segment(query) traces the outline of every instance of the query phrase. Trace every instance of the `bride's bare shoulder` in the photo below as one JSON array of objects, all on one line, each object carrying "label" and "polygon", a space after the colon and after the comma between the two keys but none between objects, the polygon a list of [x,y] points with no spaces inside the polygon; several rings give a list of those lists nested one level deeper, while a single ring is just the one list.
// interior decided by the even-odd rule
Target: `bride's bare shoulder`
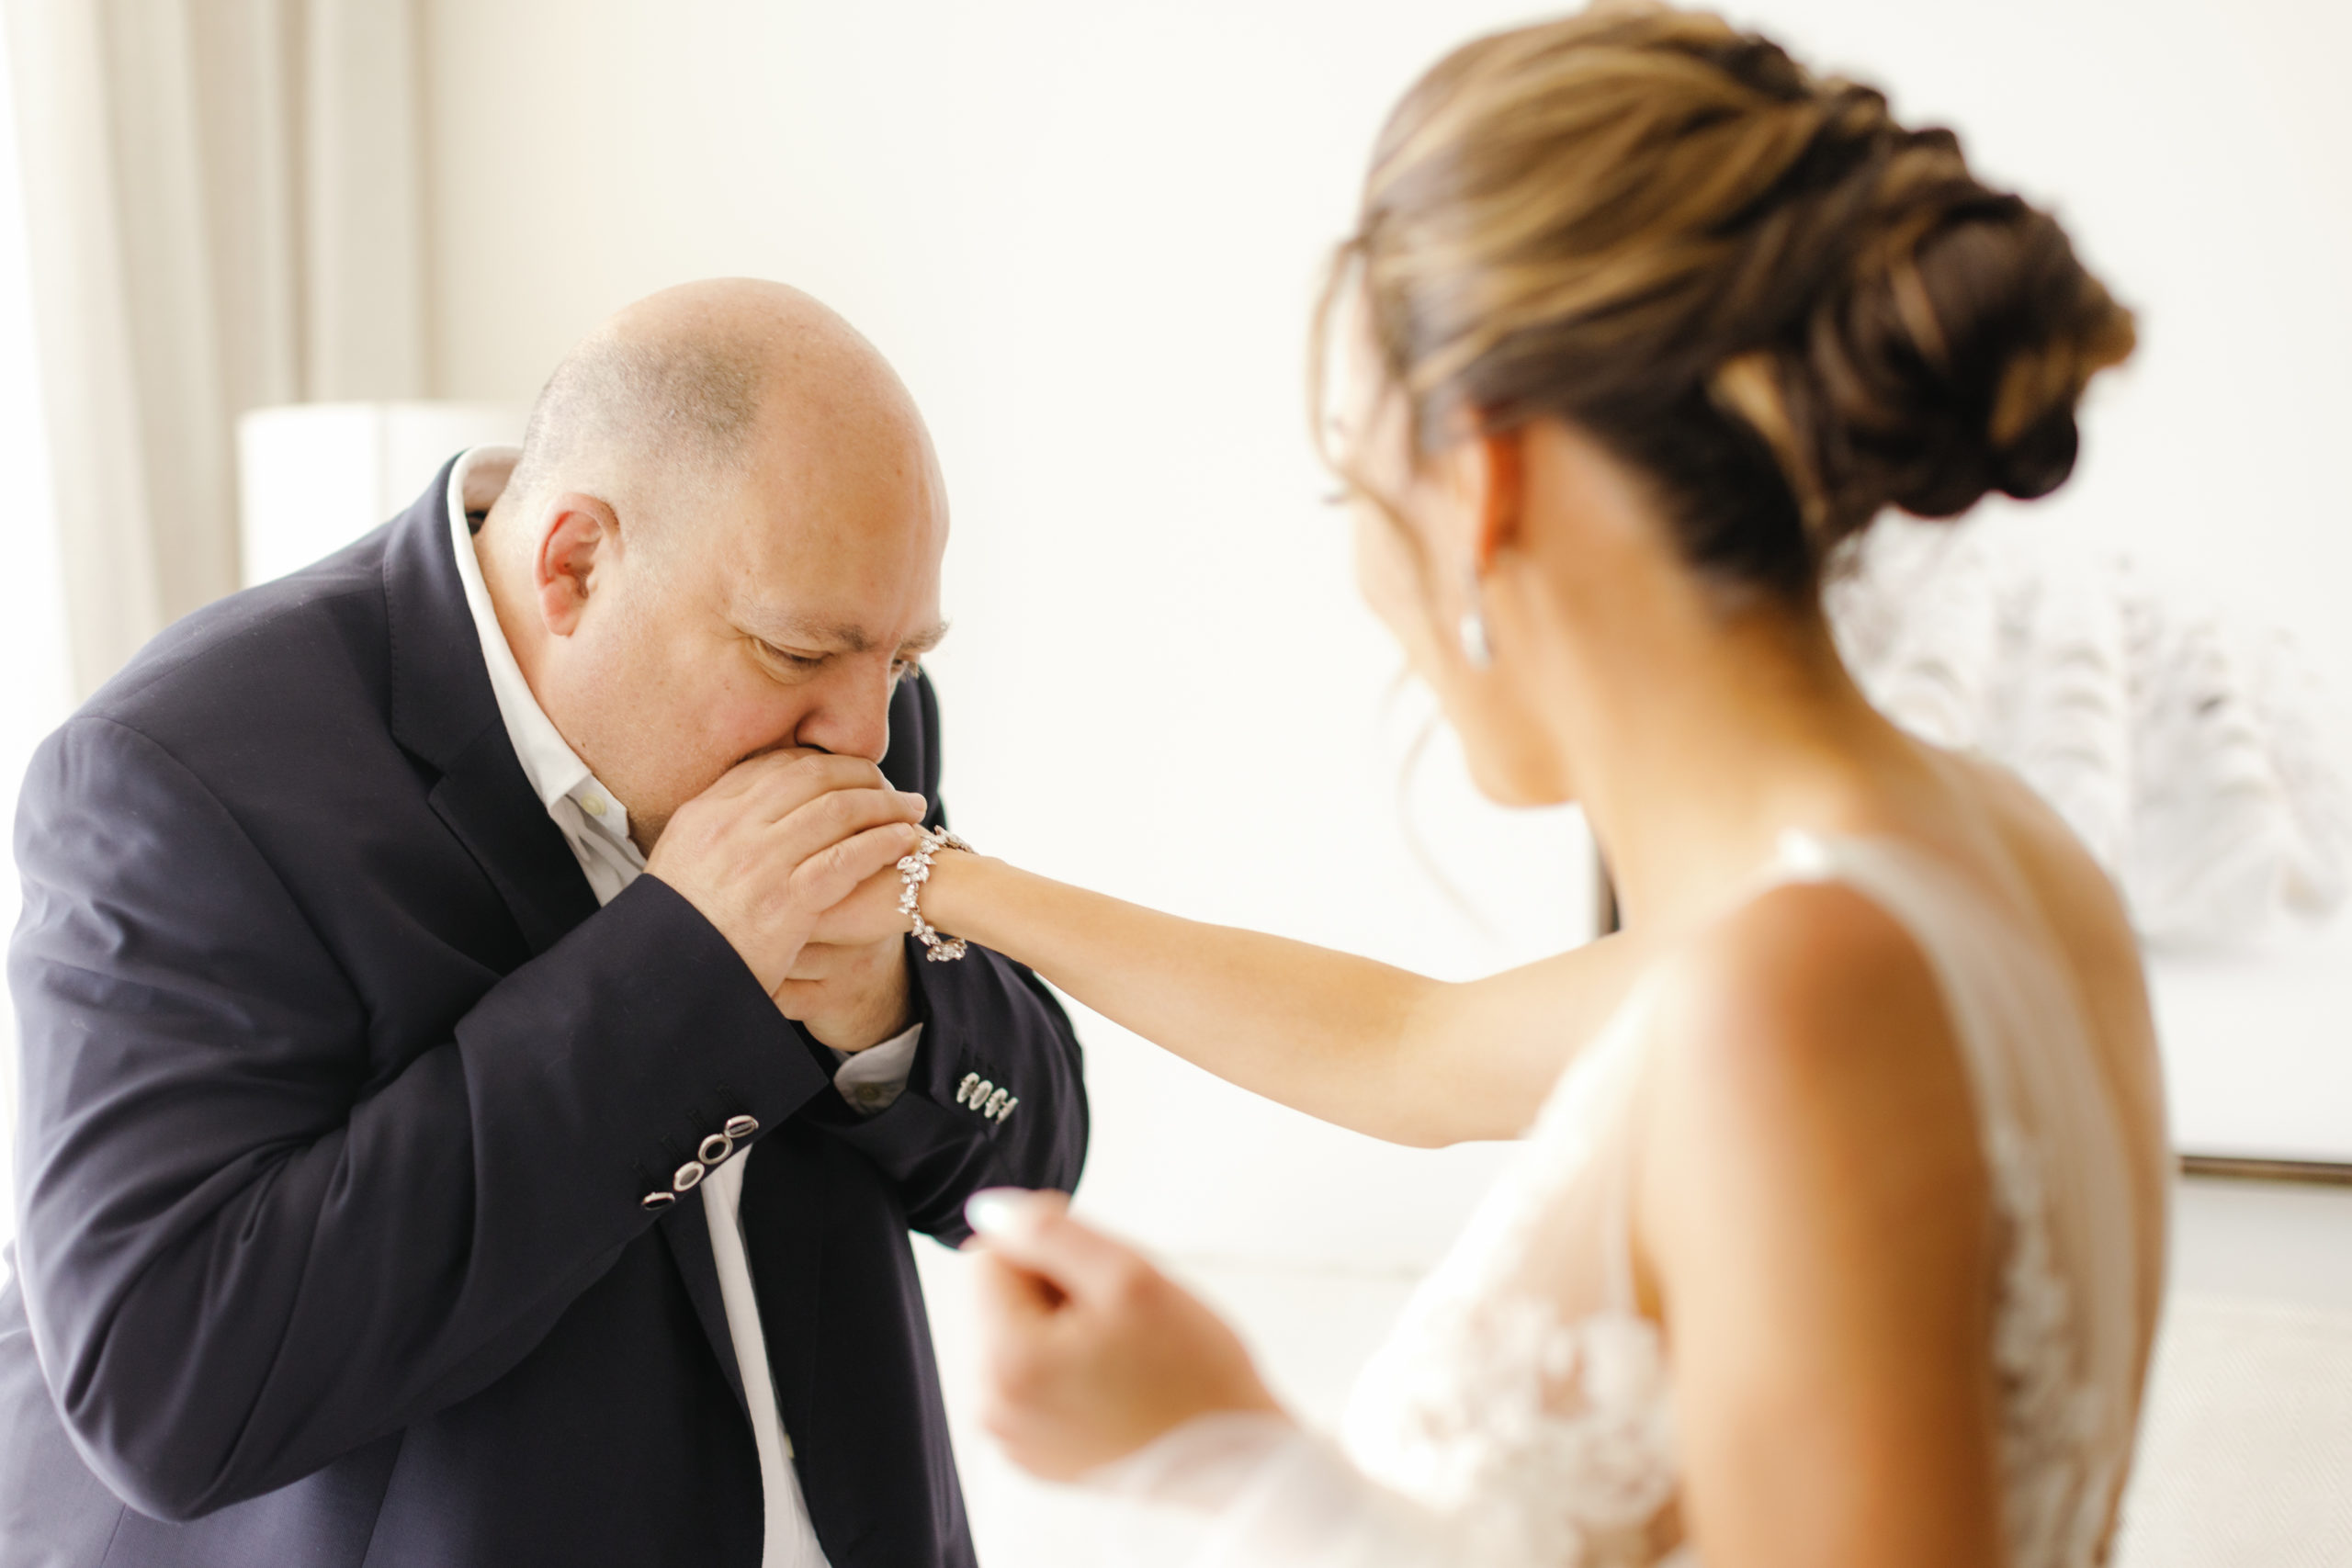
[{"label": "bride's bare shoulder", "polygon": [[1945,1231],[1962,1258],[1971,1252],[1986,1198],[1970,1084],[1936,976],[1914,939],[1884,908],[1860,892],[1837,883],[1795,883],[1773,888],[1724,919],[1668,960],[1652,1026],[1657,1032],[1645,1113],[1649,1169],[1678,1199],[1669,1205],[1714,1231],[1728,1199],[1838,1220],[1838,1233],[1861,1247],[1884,1246],[1925,1221]]},{"label": "bride's bare shoulder", "polygon": [[1845,1072],[1859,1065],[1847,1059],[1859,1053],[1882,1057],[1897,1040],[1929,1047],[1944,1043],[1949,1032],[1935,976],[1913,937],[1880,902],[1838,881],[1792,881],[1769,889],[1708,927],[1667,958],[1657,1026],[1668,1048],[1718,1057],[1770,1056],[1788,1069]]}]

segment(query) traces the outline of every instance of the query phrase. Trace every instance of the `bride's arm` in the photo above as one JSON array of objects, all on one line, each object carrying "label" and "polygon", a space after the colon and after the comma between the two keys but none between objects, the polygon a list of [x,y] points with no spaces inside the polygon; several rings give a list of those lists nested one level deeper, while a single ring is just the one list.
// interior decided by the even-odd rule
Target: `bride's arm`
[{"label": "bride's arm", "polygon": [[941,852],[921,902],[930,923],[1025,963],[1084,1005],[1230,1082],[1329,1122],[1394,1142],[1423,1145],[1518,1136],[1568,1057],[1602,1024],[1630,985],[1640,956],[1622,934],[1475,983],[1445,983],[1387,964],[1282,938],[1184,919],[1029,874],[987,856]]}]

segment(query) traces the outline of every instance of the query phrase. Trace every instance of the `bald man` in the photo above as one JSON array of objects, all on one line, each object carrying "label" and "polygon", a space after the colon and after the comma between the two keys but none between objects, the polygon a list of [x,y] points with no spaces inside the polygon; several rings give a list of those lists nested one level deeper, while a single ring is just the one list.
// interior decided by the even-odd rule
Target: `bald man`
[{"label": "bald man", "polygon": [[930,442],[906,392],[870,345],[815,301],[777,286],[734,280],[672,290],[622,312],[564,361],[535,408],[523,448],[463,454],[401,518],[318,566],[208,608],[162,635],[41,748],[24,788],[16,843],[28,901],[8,968],[21,1028],[20,1265],[0,1301],[0,1568],[470,1568],[523,1564],[904,1568],[973,1562],[907,1233],[961,1243],[963,1200],[982,1186],[1073,1186],[1087,1135],[1078,1043],[1046,988],[1001,955],[910,937],[897,863],[942,817],[937,706],[918,660],[938,638],[946,507]]}]

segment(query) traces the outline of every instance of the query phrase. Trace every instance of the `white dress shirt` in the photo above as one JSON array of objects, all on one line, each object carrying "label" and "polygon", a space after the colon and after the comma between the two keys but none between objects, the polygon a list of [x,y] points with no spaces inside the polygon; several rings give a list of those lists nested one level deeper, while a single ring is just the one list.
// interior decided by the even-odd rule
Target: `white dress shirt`
[{"label": "white dress shirt", "polygon": [[[481,446],[466,452],[451,471],[447,502],[455,556],[498,708],[524,773],[579,862],[600,905],[610,902],[645,870],[645,859],[630,837],[627,808],[593,774],[546,716],[526,681],[500,626],[480,567],[468,514],[485,513],[502,491],[520,454],[514,446]],[[827,1568],[791,1460],[795,1451],[781,1421],[739,1217],[743,1170],[755,1147],[719,1164],[700,1184],[727,1321],[753,1427],[764,1502],[763,1568]],[[921,1024],[861,1054],[834,1053],[840,1062],[833,1082],[854,1107],[869,1115],[887,1108],[902,1091],[922,1032]]]}]

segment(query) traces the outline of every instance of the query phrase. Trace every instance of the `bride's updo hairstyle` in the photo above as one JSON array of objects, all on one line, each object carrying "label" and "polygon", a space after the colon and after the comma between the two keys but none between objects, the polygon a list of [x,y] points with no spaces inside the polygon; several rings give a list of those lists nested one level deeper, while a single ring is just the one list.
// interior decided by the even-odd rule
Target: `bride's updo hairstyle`
[{"label": "bride's updo hairstyle", "polygon": [[1925,518],[1956,516],[1989,491],[2038,498],[2065,480],[2077,457],[2076,402],[2091,377],[2132,351],[2133,319],[2081,265],[2051,216],[1973,177],[1951,130],[1900,126],[1877,90],[1807,72],[1776,45],[1710,16],[1647,6],[1607,7],[1474,40],[1435,65],[1394,111],[1374,152],[1356,232],[1340,247],[1317,331],[1327,341],[1340,298],[1360,288],[1378,369],[1404,396],[1422,451],[1467,428],[1494,432],[1547,415],[1582,428],[1649,479],[1689,563],[1719,583],[1803,600],[1815,592],[1834,551],[1890,505]]}]

